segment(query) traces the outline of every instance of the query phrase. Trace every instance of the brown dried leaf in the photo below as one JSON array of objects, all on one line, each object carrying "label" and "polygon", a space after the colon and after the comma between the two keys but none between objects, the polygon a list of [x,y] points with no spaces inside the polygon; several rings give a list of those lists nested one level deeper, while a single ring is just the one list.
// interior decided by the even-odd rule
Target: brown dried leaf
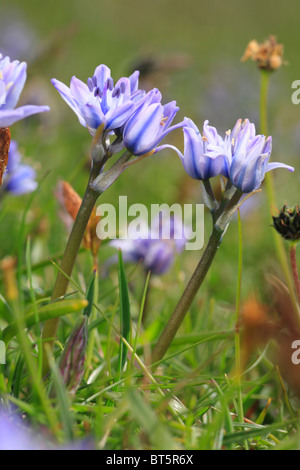
[{"label": "brown dried leaf", "polygon": [[8,155],[10,144],[10,129],[8,128],[0,128],[0,186],[2,185],[3,177],[3,176],[5,172],[8,161]]}]

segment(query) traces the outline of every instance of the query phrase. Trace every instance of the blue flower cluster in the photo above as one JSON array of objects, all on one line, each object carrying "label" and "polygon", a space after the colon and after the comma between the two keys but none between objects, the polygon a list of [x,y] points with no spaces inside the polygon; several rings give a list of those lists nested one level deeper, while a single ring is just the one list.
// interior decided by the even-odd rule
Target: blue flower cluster
[{"label": "blue flower cluster", "polygon": [[[220,136],[215,128],[204,122],[202,135],[192,119],[186,118],[178,124],[171,125],[174,118],[179,109],[174,101],[165,105],[161,105],[162,97],[158,89],[152,89],[148,93],[138,88],[139,71],[134,72],[129,78],[120,78],[115,85],[109,68],[104,65],[99,65],[96,69],[93,76],[87,80],[86,84],[75,77],[71,79],[70,88],[54,78],[52,83],[76,114],[81,124],[87,127],[93,136],[100,125],[106,129],[115,133],[122,141],[125,148],[130,151],[132,155],[140,156],[155,153],[167,147],[173,148],[179,155],[185,170],[192,178],[199,180],[206,180],[218,175],[222,175],[230,180],[232,184],[244,193],[248,193],[258,189],[268,171],[281,167],[293,171],[293,167],[280,163],[269,163],[272,145],[271,137],[266,138],[262,135],[256,135],[255,126],[247,119],[243,121],[239,119],[231,131],[227,131],[224,138]],[[176,147],[167,144],[158,146],[162,139],[173,130],[179,127],[183,127],[184,139],[184,151],[183,155]]]},{"label": "blue flower cluster", "polygon": [[293,167],[280,163],[269,163],[272,147],[272,138],[261,135],[256,135],[255,125],[247,119],[243,121],[240,118],[236,123],[232,131],[228,130],[224,138],[220,136],[215,128],[208,125],[208,121],[204,122],[202,135],[191,119],[185,118],[185,126],[183,127],[184,139],[184,151],[183,155],[176,147],[166,145],[165,147],[171,147],[178,153],[180,157],[185,170],[192,178],[199,180],[207,180],[218,175],[222,175],[230,180],[232,184],[244,193],[249,193],[259,188],[267,172],[279,167],[294,171]]}]

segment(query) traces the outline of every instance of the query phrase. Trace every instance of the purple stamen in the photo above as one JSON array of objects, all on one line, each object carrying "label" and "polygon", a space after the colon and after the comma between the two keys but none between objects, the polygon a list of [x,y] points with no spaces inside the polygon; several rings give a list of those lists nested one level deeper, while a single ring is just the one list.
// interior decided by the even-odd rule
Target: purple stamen
[{"label": "purple stamen", "polygon": [[101,97],[101,92],[99,87],[96,87],[94,91],[94,96],[96,97],[97,96]]},{"label": "purple stamen", "polygon": [[117,97],[117,99],[120,95],[121,91],[119,87],[115,87],[113,91],[111,96],[113,97],[111,98]]},{"label": "purple stamen", "polygon": [[124,82],[121,82],[120,87],[120,91],[123,95],[124,94],[126,90],[126,86]]},{"label": "purple stamen", "polygon": [[89,77],[87,81],[87,84],[90,91],[92,92],[94,88],[94,84],[92,78]]},{"label": "purple stamen", "polygon": [[97,77],[94,75],[92,78],[92,80],[95,88],[96,86],[97,88]]},{"label": "purple stamen", "polygon": [[107,86],[107,88],[111,91],[113,90],[114,86],[114,82],[112,78],[110,77],[109,77],[106,82]]}]

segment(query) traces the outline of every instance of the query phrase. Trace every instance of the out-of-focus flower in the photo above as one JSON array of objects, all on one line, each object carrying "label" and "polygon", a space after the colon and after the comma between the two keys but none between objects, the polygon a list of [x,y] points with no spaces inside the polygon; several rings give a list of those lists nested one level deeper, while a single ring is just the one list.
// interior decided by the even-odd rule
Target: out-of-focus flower
[{"label": "out-of-focus flower", "polygon": [[294,208],[289,208],[285,205],[284,205],[277,216],[273,216],[273,226],[276,230],[284,239],[294,242],[300,240],[300,216],[299,207],[297,204]]},{"label": "out-of-focus flower", "polygon": [[84,366],[87,342],[87,317],[85,316],[79,319],[67,341],[60,361],[59,368],[65,385],[71,394],[74,394],[79,386],[84,372]]},{"label": "out-of-focus flower", "polygon": [[175,129],[184,126],[183,122],[170,126],[179,109],[176,105],[175,101],[170,102],[165,105],[161,105],[162,94],[156,89],[152,89],[146,96],[131,117],[129,118],[124,127],[123,133],[124,145],[133,155],[140,156],[150,152],[155,153],[166,147],[164,146],[156,147],[165,136]]},{"label": "out-of-focus flower", "polygon": [[18,196],[27,193],[34,191],[37,187],[37,182],[35,181],[36,173],[32,167],[28,165],[21,164],[21,155],[18,149],[18,145],[16,141],[12,140],[10,144],[10,148],[8,154],[8,160],[6,170],[4,174],[3,185],[3,190],[4,190]]},{"label": "out-of-focus flower", "polygon": [[282,65],[283,61],[283,45],[278,43],[273,35],[270,35],[268,39],[263,43],[259,43],[255,40],[251,40],[248,45],[242,58],[241,57],[241,61],[245,61],[250,58],[257,63],[258,67],[265,70],[270,71],[274,71]]},{"label": "out-of-focus flower", "polygon": [[49,107],[47,106],[26,105],[15,109],[16,106],[26,81],[26,72],[27,64],[24,62],[20,62],[17,60],[11,61],[9,57],[4,57],[0,53],[0,127],[3,128],[8,127],[20,120],[34,114],[49,111]]},{"label": "out-of-focus flower", "polygon": [[230,142],[230,146],[225,142],[225,146],[231,159],[231,164],[229,170],[229,177],[233,185],[240,189],[243,193],[249,193],[259,188],[267,172],[277,168],[285,168],[292,172],[295,171],[293,167],[280,163],[275,162],[269,163],[272,147],[272,137],[265,138],[263,135],[256,135],[255,126],[247,119],[243,121],[240,118],[237,122],[231,133],[227,137]]},{"label": "out-of-focus flower", "polygon": [[205,120],[202,137],[193,122],[188,119],[184,119],[188,126],[183,128],[185,139],[184,156],[176,148],[171,146],[179,155],[186,171],[190,176],[196,179],[203,180],[208,179],[219,174],[229,178],[232,184],[243,192],[248,193],[258,189],[260,186],[267,172],[277,168],[285,168],[290,171],[294,171],[293,167],[280,163],[269,163],[272,146],[272,138],[261,135],[256,135],[254,124],[247,119],[243,121],[239,118],[232,131],[227,131],[224,139],[217,133],[216,129],[208,125],[208,121]]},{"label": "out-of-focus flower", "polygon": [[88,441],[77,441],[71,442],[65,445],[59,445],[51,440],[50,436],[38,434],[32,430],[29,426],[24,423],[19,415],[11,413],[6,410],[0,408],[0,450],[92,450],[94,447],[92,443]]},{"label": "out-of-focus flower", "polygon": [[[146,273],[149,271],[156,275],[161,275],[168,271],[175,259],[175,255],[183,251],[188,234],[189,228],[184,226],[180,218],[173,216],[167,218],[165,214],[161,213],[154,220],[150,227],[145,226],[141,234],[140,238],[135,239],[129,238],[112,240],[109,245],[122,250],[122,255],[124,262],[135,263],[141,263]],[[117,257],[113,257],[108,260],[107,267],[117,262]]]},{"label": "out-of-focus flower", "polygon": [[103,124],[105,129],[112,131],[121,128],[136,108],[136,102],[145,94],[138,89],[138,71],[134,72],[129,78],[124,77],[119,79],[115,85],[111,75],[110,69],[105,65],[101,64],[96,68],[92,77],[88,78],[87,83],[84,83],[73,75],[69,88],[57,79],[50,80],[62,97],[78,117],[80,124],[88,128],[89,132],[94,135],[98,127]]},{"label": "out-of-focus flower", "polygon": [[3,54],[13,57],[22,57],[26,60],[31,60],[35,57],[39,43],[39,39],[35,33],[33,25],[28,23],[27,20],[20,10],[15,8],[9,7],[11,8],[1,9],[0,28],[0,42]]}]

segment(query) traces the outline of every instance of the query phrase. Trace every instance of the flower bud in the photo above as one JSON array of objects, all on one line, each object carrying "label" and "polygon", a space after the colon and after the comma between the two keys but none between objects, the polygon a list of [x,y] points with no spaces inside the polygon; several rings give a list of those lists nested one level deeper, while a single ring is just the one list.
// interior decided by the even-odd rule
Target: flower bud
[{"label": "flower bud", "polygon": [[84,365],[86,353],[87,341],[88,334],[87,333],[87,323],[88,319],[84,315],[77,323],[67,341],[60,361],[59,368],[65,385],[72,395],[74,394],[79,386],[84,372]]}]

